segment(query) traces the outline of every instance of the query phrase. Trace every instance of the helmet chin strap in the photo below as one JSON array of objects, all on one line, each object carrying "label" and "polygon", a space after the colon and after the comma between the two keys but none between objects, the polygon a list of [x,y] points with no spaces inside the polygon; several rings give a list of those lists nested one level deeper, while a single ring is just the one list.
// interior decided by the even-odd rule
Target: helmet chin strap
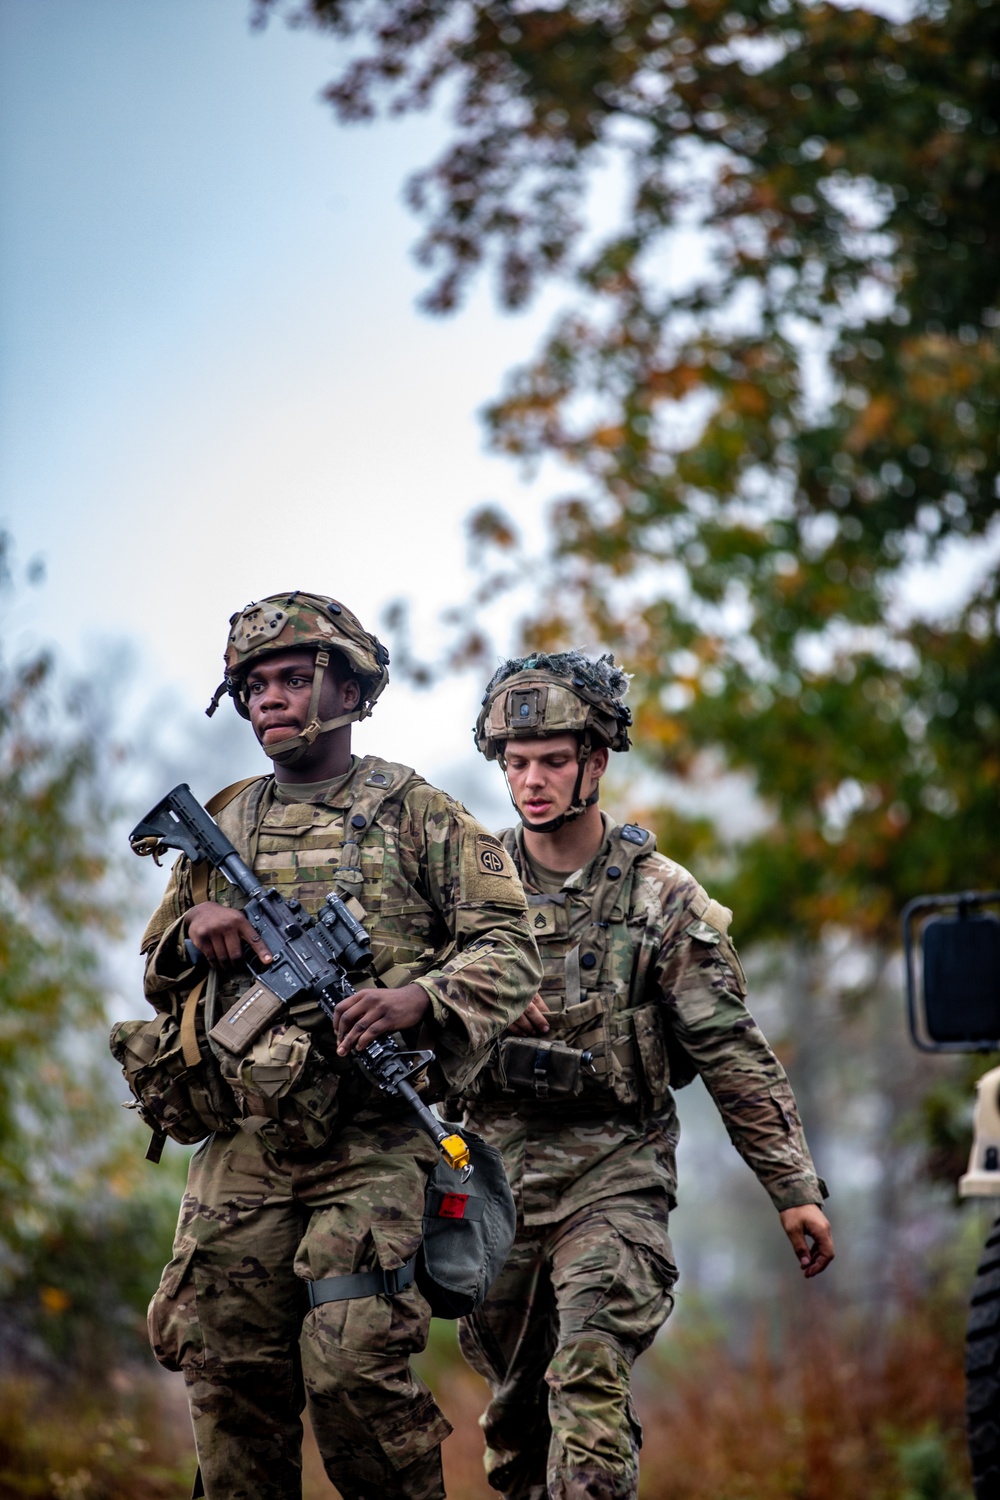
[{"label": "helmet chin strap", "polygon": [[599,791],[597,789],[586,799],[578,802],[574,802],[567,811],[544,823],[531,823],[520,810],[516,809],[522,825],[529,831],[540,833],[548,833],[553,832],[582,815],[588,807],[598,802]]},{"label": "helmet chin strap", "polygon": [[585,739],[581,744],[578,760],[578,771],[570,806],[566,811],[543,823],[531,823],[518,807],[511,791],[506,769],[506,757],[504,756],[501,763],[512,804],[524,828],[535,833],[550,833],[581,816],[587,808],[597,803],[599,796],[599,786],[595,786],[593,792],[585,799],[581,798],[582,781],[592,748]]},{"label": "helmet chin strap", "polygon": [[321,722],[318,717],[318,707],[325,671],[330,662],[329,653],[321,648],[316,652],[315,667],[307,713],[307,723],[303,730],[294,736],[278,741],[271,746],[262,745],[265,754],[277,764],[283,766],[291,766],[297,763],[320,735],[366,716],[366,711],[361,709],[343,714]]}]

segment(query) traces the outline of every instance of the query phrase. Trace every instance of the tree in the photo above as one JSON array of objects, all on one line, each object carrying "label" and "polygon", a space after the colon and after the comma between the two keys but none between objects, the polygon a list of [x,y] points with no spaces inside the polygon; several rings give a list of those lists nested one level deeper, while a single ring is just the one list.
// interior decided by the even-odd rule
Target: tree
[{"label": "tree", "polygon": [[[917,891],[997,882],[996,821],[1000,752],[997,568],[986,565],[948,616],[907,603],[914,572],[976,542],[985,564],[995,555],[1000,417],[1000,231],[990,207],[1000,184],[998,7],[989,0],[925,0],[906,21],[795,0],[577,0],[534,7],[507,0],[308,0],[295,14],[357,44],[327,96],[344,121],[424,107],[442,93],[452,101],[453,137],[439,160],[412,179],[409,200],[428,222],[417,256],[437,274],[425,301],[433,312],[456,308],[472,274],[492,265],[503,304],[516,309],[553,276],[573,287],[572,304],[487,416],[495,446],[521,459],[558,458],[573,486],[551,511],[551,539],[523,635],[530,645],[592,637],[617,647],[635,671],[636,741],[661,768],[687,776],[705,757],[747,774],[772,815],[768,827],[733,853],[743,936],[815,938],[832,923],[887,942],[903,900]],[[486,510],[473,521],[474,537],[501,549],[500,583],[529,569],[508,519]],[[619,222],[607,229],[587,211],[600,175],[625,198]],[[458,649],[463,660],[483,645],[474,629]],[[259,0],[258,19],[283,7]]]},{"label": "tree", "polygon": [[[113,1066],[107,1052],[105,947],[120,936],[126,902],[113,850],[117,827],[107,772],[114,760],[104,730],[97,728],[93,690],[84,682],[60,693],[52,656],[42,651],[19,663],[0,660],[0,1271],[0,1322],[7,1359],[27,1355],[37,1361],[46,1349],[95,1378],[110,1371],[109,1351],[135,1347],[144,1333],[142,1313],[169,1243],[171,1209],[163,1203],[163,1182],[140,1184],[138,1136],[127,1140],[117,1099],[125,1089],[109,1086]],[[9,541],[0,533],[0,588],[10,588]]]}]

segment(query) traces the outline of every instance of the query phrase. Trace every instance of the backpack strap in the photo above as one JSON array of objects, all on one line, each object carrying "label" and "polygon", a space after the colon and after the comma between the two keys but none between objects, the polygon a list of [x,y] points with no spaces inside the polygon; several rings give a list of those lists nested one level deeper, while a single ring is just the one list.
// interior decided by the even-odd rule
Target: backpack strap
[{"label": "backpack strap", "polygon": [[[256,775],[229,785],[212,796],[205,804],[206,811],[213,817],[231,803],[243,791],[257,782],[267,780],[266,775]],[[191,879],[193,904],[199,904],[209,899],[209,884],[212,868],[207,860],[203,860],[191,866]]]},{"label": "backpack strap", "polygon": [[207,976],[195,985],[185,999],[181,1016],[180,1037],[184,1062],[189,1067],[195,1067],[201,1060],[201,1053],[196,1026],[197,1007],[206,986]]}]

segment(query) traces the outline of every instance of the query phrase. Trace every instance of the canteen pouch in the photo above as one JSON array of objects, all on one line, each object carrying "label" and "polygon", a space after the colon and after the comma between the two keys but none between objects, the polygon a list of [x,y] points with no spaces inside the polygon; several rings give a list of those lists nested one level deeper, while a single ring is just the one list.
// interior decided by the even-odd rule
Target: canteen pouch
[{"label": "canteen pouch", "polygon": [[469,1146],[473,1172],[467,1179],[439,1161],[432,1171],[426,1188],[422,1243],[416,1265],[416,1281],[436,1317],[452,1319],[465,1316],[480,1306],[507,1259],[515,1237],[516,1209],[500,1152],[462,1126],[445,1127],[460,1133]]}]

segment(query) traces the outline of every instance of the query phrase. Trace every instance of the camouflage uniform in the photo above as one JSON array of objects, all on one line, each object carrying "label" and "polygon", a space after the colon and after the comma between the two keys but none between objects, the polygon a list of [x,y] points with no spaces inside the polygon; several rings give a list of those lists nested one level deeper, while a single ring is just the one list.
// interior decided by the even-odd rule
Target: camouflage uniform
[{"label": "camouflage uniform", "polygon": [[[221,1073],[213,1096],[231,1098],[229,1129],[214,1133],[193,1155],[174,1250],[150,1309],[150,1338],[159,1361],[186,1374],[202,1478],[210,1498],[269,1500],[301,1493],[300,1414],[306,1398],[327,1471],[347,1500],[436,1500],[442,1493],[439,1445],[449,1428],[427,1388],[409,1371],[408,1356],[425,1344],[430,1310],[415,1283],[394,1295],[370,1295],[306,1308],[307,1282],[380,1267],[388,1273],[405,1266],[420,1243],[424,1192],[435,1149],[401,1111],[375,1101],[353,1064],[323,1051],[321,1017],[307,1006],[274,1026],[236,1062],[214,1049]],[[460,806],[402,766],[368,757],[336,781],[306,788],[257,778],[216,814],[221,826],[256,873],[314,913],[331,888],[361,903],[381,980],[394,988],[416,980],[431,998],[419,1040],[439,1054],[438,1093],[468,1084],[491,1041],[522,1011],[539,979],[538,959],[525,918],[524,896],[505,851]],[[180,919],[196,899],[190,866],[181,859],[145,935],[146,993],[154,1008],[177,1008],[191,984]],[[247,985],[246,975],[218,982],[213,972],[196,1020],[200,1038]],[[213,873],[207,896],[223,904],[242,905],[242,898]]]},{"label": "camouflage uniform", "polygon": [[[744,974],[726,931],[731,914],[709,898],[688,872],[655,851],[655,838],[632,824],[621,828],[604,816],[605,842],[594,860],[553,895],[537,888],[519,829],[501,836],[522,878],[545,972],[540,990],[549,1010],[550,1035],[523,1044],[536,1049],[535,1067],[526,1072],[511,1038],[464,1096],[468,1124],[502,1150],[518,1206],[518,1239],[485,1304],[460,1326],[465,1357],[489,1382],[493,1397],[484,1418],[489,1483],[514,1500],[623,1500],[636,1494],[640,1431],[629,1393],[631,1365],[671,1312],[676,1274],[667,1218],[675,1202],[678,1123],[671,1090],[700,1073],[737,1148],[780,1209],[820,1201],[826,1191],[815,1174],[786,1074],[744,1005]],[[593,1057],[575,1078],[559,1045]]]}]

